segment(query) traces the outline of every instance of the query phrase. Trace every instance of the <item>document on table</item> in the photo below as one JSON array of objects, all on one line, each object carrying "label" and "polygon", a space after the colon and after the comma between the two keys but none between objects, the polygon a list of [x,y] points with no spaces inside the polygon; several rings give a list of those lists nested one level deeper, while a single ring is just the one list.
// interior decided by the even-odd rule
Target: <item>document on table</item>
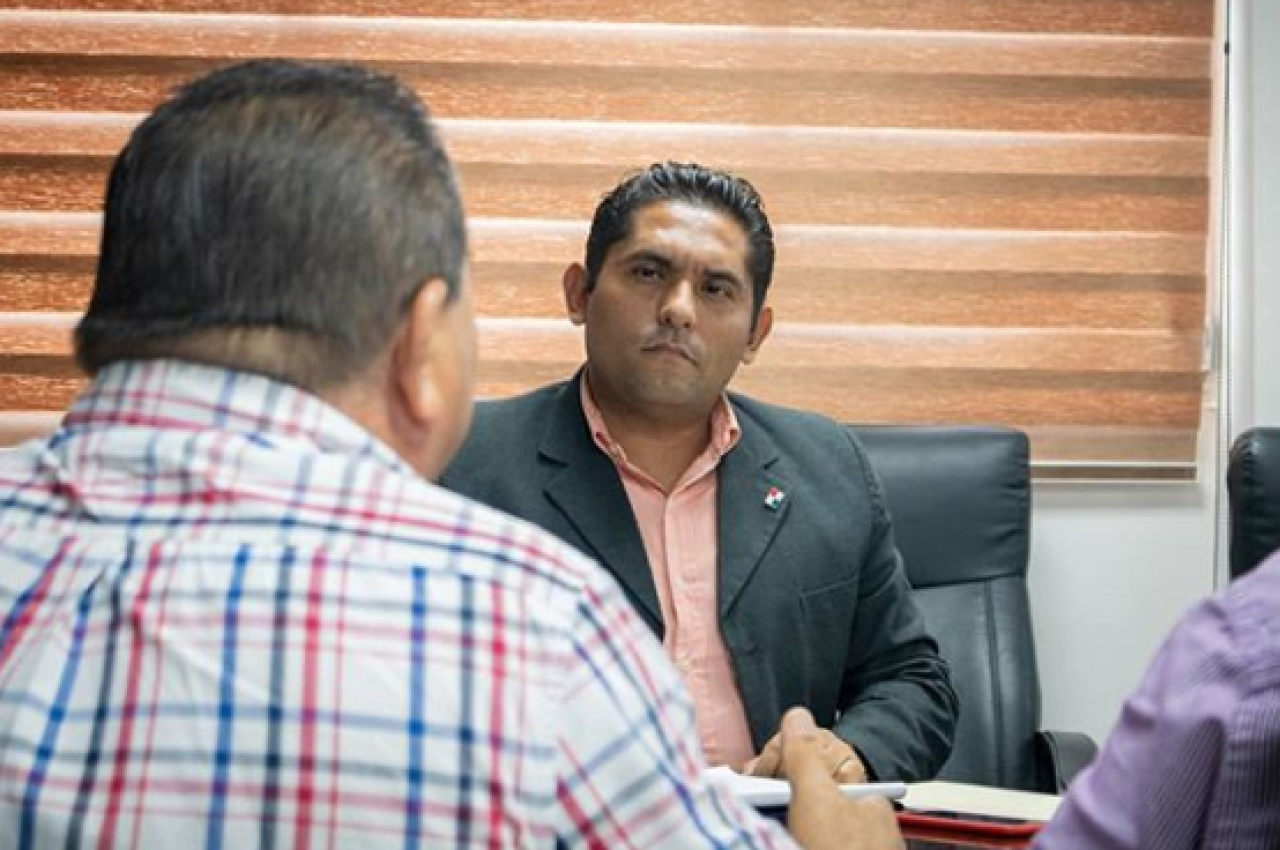
[{"label": "document on table", "polygon": [[1046,822],[1052,818],[1062,800],[1060,796],[941,781],[912,783],[903,802],[904,809],[911,811],[943,811],[975,815],[1001,817]]},{"label": "document on table", "polygon": [[[726,766],[707,769],[704,774],[708,780],[725,787],[746,803],[759,808],[788,806],[791,796],[791,787],[785,780],[741,775]],[[902,782],[847,784],[839,786],[842,794],[851,799],[870,796],[876,796],[896,799],[905,795],[907,788]]]}]

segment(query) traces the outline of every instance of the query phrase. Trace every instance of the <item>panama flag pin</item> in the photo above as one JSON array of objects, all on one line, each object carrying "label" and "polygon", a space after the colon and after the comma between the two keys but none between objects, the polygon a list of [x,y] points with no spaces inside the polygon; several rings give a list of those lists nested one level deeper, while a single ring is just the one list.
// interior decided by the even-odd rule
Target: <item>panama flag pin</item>
[{"label": "panama flag pin", "polygon": [[765,495],[764,502],[769,509],[776,511],[780,508],[786,496],[785,492],[776,487],[771,486]]}]

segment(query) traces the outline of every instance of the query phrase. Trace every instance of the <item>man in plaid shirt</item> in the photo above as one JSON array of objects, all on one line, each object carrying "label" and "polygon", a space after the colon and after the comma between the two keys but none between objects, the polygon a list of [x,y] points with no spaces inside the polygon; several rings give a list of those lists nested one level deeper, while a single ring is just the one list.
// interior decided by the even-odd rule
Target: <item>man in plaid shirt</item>
[{"label": "man in plaid shirt", "polygon": [[[792,839],[704,779],[689,699],[663,654],[603,570],[545,533],[432,486],[469,425],[474,350],[463,215],[451,167],[417,98],[393,80],[350,68],[263,61],[224,69],[186,87],[138,127],[110,174],[96,287],[76,337],[77,357],[94,379],[51,438],[0,455],[0,847],[785,847]],[[898,841],[887,806],[844,802],[823,772],[812,718],[794,711],[784,725],[783,757],[796,790],[791,829],[806,847],[885,846]]]}]

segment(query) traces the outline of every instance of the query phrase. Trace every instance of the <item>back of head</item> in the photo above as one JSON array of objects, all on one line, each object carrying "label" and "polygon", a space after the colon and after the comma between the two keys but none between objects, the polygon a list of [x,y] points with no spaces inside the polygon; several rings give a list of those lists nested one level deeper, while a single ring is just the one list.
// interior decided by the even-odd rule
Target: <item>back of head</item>
[{"label": "back of head", "polygon": [[750,254],[746,261],[752,277],[754,308],[757,314],[763,305],[772,277],[775,254],[773,233],[760,196],[754,187],[744,179],[725,172],[694,164],[664,162],[654,164],[624,180],[601,200],[594,214],[587,243],[585,261],[587,287],[593,287],[611,247],[629,236],[632,217],[639,210],[656,203],[675,201],[708,208],[727,214],[741,226],[748,239]]},{"label": "back of head", "polygon": [[367,369],[385,349],[409,302],[427,279],[444,278],[453,297],[461,285],[466,253],[464,218],[454,173],[420,100],[394,79],[357,68],[274,60],[247,63],[219,70],[184,87],[138,126],[114,165],[108,183],[97,278],[88,309],[76,332],[76,358],[91,373],[121,359],[174,357],[259,372],[315,391],[340,385]]}]

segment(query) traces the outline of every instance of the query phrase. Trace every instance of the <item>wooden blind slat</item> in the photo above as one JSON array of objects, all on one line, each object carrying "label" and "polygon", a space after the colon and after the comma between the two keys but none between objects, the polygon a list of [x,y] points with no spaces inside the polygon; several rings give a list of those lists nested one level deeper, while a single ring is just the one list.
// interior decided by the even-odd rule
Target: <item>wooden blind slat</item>
[{"label": "wooden blind slat", "polygon": [[826,0],[795,0],[783,4],[768,0],[649,0],[643,4],[620,0],[467,0],[359,0],[219,0],[22,0],[22,6],[33,9],[199,13],[248,13],[266,11],[280,14],[380,16],[389,15],[419,17],[688,24],[711,23],[765,26],[816,26],[854,28],[931,29],[994,32],[1050,32],[1158,36],[1199,36],[1212,29],[1212,4],[1197,0],[1108,0],[1104,9],[1095,3],[1048,0],[865,0],[837,3]]},{"label": "wooden blind slat", "polygon": [[[1164,275],[1094,275],[1067,273],[1027,273],[855,270],[803,267],[789,263],[777,271],[769,299],[776,312],[788,322],[843,323],[853,325],[904,325],[1007,328],[1022,327],[1153,330],[1157,329],[1200,330],[1203,324],[1204,286],[1203,277]],[[542,262],[472,262],[472,277],[476,285],[476,307],[482,314],[527,318],[563,316],[563,301],[559,281],[568,257]]]},{"label": "wooden blind slat", "polygon": [[[1075,463],[1088,464],[1088,473],[1092,478],[1098,475],[1096,462],[1141,462],[1154,466],[1173,467],[1176,477],[1183,478],[1187,473],[1186,465],[1169,459],[1192,455],[1195,449],[1194,438],[1189,438],[1186,430],[1129,427],[1117,430],[1114,440],[1100,445],[1094,432],[1086,428],[1034,426],[1027,428],[1035,444],[1049,449],[1059,465]],[[48,433],[55,428],[62,415],[60,410],[9,410],[0,419],[0,445],[13,445]],[[890,421],[909,421],[901,417]]]},{"label": "wooden blind slat", "polygon": [[[1097,440],[1096,422],[1100,416],[1109,418],[1115,429],[1180,432],[1184,438],[1180,445],[1194,445],[1197,417],[1185,412],[1198,393],[1195,380],[1159,381],[1133,374],[1111,383],[1064,384],[1065,374],[1034,375],[1034,382],[999,373],[956,373],[943,380],[937,374],[891,369],[869,369],[859,373],[809,369],[801,376],[791,369],[762,367],[749,369],[735,381],[735,388],[759,396],[764,393],[784,404],[812,409],[817,403],[844,421],[922,423],[939,421],[998,422],[1018,421],[1026,428],[1065,430],[1094,435],[1093,447],[1078,439],[1077,458],[1089,450],[1100,455],[1112,451],[1108,440]],[[503,397],[528,387],[561,379],[578,364],[571,360],[546,360],[516,363],[487,359],[479,372],[481,397]],[[66,408],[85,381],[70,369],[60,378],[43,373],[33,378],[6,361],[4,374],[0,376],[0,390],[7,398],[18,392],[25,393],[35,411],[56,412]],[[972,396],[982,394],[990,412],[987,418],[973,418]]]},{"label": "wooden blind slat", "polygon": [[47,434],[55,428],[61,416],[60,412],[44,410],[27,411],[23,410],[6,410],[0,418],[0,446],[11,446]]},{"label": "wooden blind slat", "polygon": [[[1204,179],[1164,180],[1105,178],[1004,177],[995,181],[984,175],[926,174],[890,172],[798,172],[757,169],[752,172],[754,183],[767,198],[771,215],[782,221],[805,218],[817,225],[909,226],[979,229],[1099,229],[1117,231],[1203,231],[1208,213]],[[589,216],[598,198],[600,185],[611,185],[630,168],[532,165],[498,165],[464,162],[459,166],[471,214],[488,217],[532,217],[581,218]],[[81,157],[0,157],[0,202],[34,211],[98,209],[104,192],[107,161]],[[686,155],[685,159],[708,160],[704,156]]]},{"label": "wooden blind slat", "polygon": [[[905,76],[763,69],[673,69],[659,74],[645,68],[593,68],[588,75],[579,67],[523,66],[496,63],[387,65],[428,100],[437,114],[473,119],[740,123],[749,126],[791,125],[869,127],[988,129],[1008,131],[1056,131],[1068,128],[1086,132],[1208,135],[1208,81],[1081,78]],[[0,57],[0,109],[136,111],[150,108],[181,82],[225,64],[225,60],[94,57]]]},{"label": "wooden blind slat", "polygon": [[[779,254],[793,268],[820,268],[854,270],[913,270],[1073,272],[1087,274],[1154,274],[1199,275],[1203,273],[1203,238],[1190,234],[1004,231],[967,231],[899,228],[872,228],[784,225],[775,229]],[[485,260],[510,262],[532,253],[577,258],[586,235],[585,223],[544,220],[473,220],[474,251]]]},{"label": "wooden blind slat", "polygon": [[[1073,133],[1023,133],[914,129],[779,127],[631,122],[621,138],[612,123],[584,121],[508,121],[445,119],[438,122],[455,162],[540,166],[613,166],[629,170],[663,152],[675,159],[686,153],[700,153],[727,167],[829,173],[842,170],[938,174],[1027,175],[1134,178],[1204,178],[1208,143],[1204,137]],[[142,114],[23,111],[0,112],[0,156],[82,156],[113,160]]]},{"label": "wooden blind slat", "polygon": [[100,234],[101,216],[95,213],[29,213],[0,211],[0,256],[50,255],[55,256],[96,256]]},{"label": "wooden blind slat", "polygon": [[1208,53],[1205,39],[1031,34],[983,34],[805,28],[790,28],[766,32],[747,26],[465,20],[258,15],[21,11],[0,11],[0,53],[35,56],[56,55],[244,59],[288,56],[329,60],[420,63],[427,56],[433,64],[501,61],[510,65],[684,69],[743,69],[915,75],[1031,76],[1124,79],[1196,80],[1207,76]]},{"label": "wooden blind slat", "polygon": [[[856,368],[1016,370],[1060,372],[1078,370],[1097,372],[1195,373],[1199,367],[1199,334],[1194,332],[1142,331],[1086,331],[1051,329],[982,329],[931,327],[862,327],[843,325],[795,324],[778,328],[757,360],[761,365],[795,368]],[[489,353],[487,359],[521,363],[545,359],[576,360],[581,358],[580,332],[563,319],[481,319],[478,323]],[[0,357],[69,356],[71,331],[78,315],[43,312],[39,313],[0,313]]]},{"label": "wooden blind slat", "polygon": [[[1203,239],[1195,234],[1154,233],[1010,231],[968,231],[928,229],[783,225],[775,231],[779,254],[790,267],[854,270],[1081,273],[1085,274],[1198,275],[1203,273]],[[586,223],[549,220],[475,219],[471,221],[472,251],[483,262],[515,262],[529,257],[578,258],[586,235]],[[0,255],[56,254],[62,256],[88,256],[97,252],[100,215],[63,213],[0,213]]]},{"label": "wooden blind slat", "polygon": [[40,312],[36,313],[0,313],[0,348],[6,358],[21,358],[35,355],[67,357],[70,351],[70,334],[77,317],[73,314]]},{"label": "wooden blind slat", "polygon": [[[778,270],[770,299],[779,315],[796,322],[841,322],[858,325],[928,325],[988,327],[1056,327],[1148,329],[1198,329],[1203,325],[1204,285],[1203,277],[1167,275],[1093,275],[1062,273],[1034,273],[865,271],[789,266]],[[93,256],[0,256],[0,311],[50,310],[77,311],[87,302],[94,271]],[[472,260],[476,308],[483,314],[524,318],[561,316],[564,306],[558,282],[569,257],[511,262]]]}]

